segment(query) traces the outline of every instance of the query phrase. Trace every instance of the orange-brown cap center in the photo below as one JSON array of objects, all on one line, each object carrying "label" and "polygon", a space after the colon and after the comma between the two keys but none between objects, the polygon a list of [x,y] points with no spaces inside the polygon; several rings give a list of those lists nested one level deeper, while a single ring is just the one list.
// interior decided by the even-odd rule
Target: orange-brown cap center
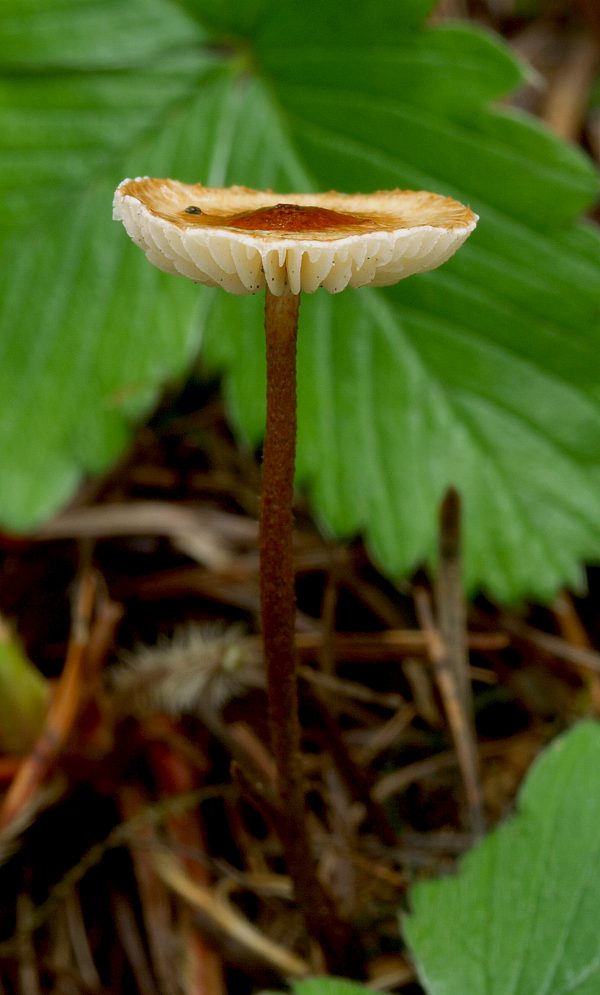
[{"label": "orange-brown cap center", "polygon": [[281,203],[273,206],[226,216],[213,216],[205,214],[191,205],[183,213],[194,218],[201,225],[216,225],[240,230],[294,233],[353,228],[363,228],[372,224],[372,220],[362,215],[338,212],[324,208],[285,203]]}]

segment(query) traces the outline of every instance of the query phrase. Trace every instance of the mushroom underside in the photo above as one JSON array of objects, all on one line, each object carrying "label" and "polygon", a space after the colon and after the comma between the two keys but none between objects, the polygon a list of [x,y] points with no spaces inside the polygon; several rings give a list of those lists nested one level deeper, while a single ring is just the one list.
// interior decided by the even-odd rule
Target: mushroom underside
[{"label": "mushroom underside", "polygon": [[266,284],[277,297],[285,291],[312,293],[321,287],[332,293],[339,293],[347,287],[391,285],[415,273],[435,268],[450,258],[471,233],[471,226],[449,228],[425,226],[383,232],[373,232],[327,241],[304,238],[293,241],[235,232],[178,227],[151,213],[134,197],[124,196],[116,206],[116,215],[123,223],[129,235],[155,266],[167,272],[177,273],[198,283],[223,289],[237,295],[258,293]]}]

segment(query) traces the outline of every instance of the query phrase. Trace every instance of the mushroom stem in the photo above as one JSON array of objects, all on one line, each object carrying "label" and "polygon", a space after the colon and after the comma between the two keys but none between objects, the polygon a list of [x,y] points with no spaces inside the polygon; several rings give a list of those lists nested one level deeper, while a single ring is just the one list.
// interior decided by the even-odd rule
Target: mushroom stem
[{"label": "mushroom stem", "polygon": [[305,811],[300,763],[300,730],[298,710],[295,639],[295,578],[293,558],[293,496],[296,432],[296,349],[299,296],[288,292],[276,297],[266,289],[265,321],[267,372],[267,409],[262,474],[260,569],[262,624],[267,675],[272,746],[277,766],[279,796],[285,812],[292,806]]},{"label": "mushroom stem", "polygon": [[318,880],[308,832],[300,749],[301,737],[298,710],[297,669],[295,643],[295,579],[293,557],[293,496],[296,432],[296,349],[299,296],[287,291],[280,296],[273,295],[267,287],[265,314],[267,373],[267,410],[262,475],[260,570],[262,623],[272,747],[277,771],[282,841],[298,904],[304,915],[309,933],[322,947],[330,970],[343,973],[348,967],[351,938],[349,927],[338,919],[331,901]]}]

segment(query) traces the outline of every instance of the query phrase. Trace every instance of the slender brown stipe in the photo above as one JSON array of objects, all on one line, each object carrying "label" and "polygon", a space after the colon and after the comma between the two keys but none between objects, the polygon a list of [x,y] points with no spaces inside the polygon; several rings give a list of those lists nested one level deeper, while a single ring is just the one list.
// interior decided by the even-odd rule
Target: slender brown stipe
[{"label": "slender brown stipe", "polygon": [[293,544],[293,494],[296,428],[296,348],[299,296],[288,292],[276,297],[267,290],[265,313],[267,372],[267,413],[263,460],[261,516],[261,564],[260,568],[262,619],[272,745],[276,763],[282,816],[282,836],[289,870],[298,903],[304,914],[309,932],[321,945],[330,970],[340,973],[348,969],[352,940],[350,928],[337,919],[333,905],[318,880],[307,827],[300,747],[295,640],[295,606]]}]

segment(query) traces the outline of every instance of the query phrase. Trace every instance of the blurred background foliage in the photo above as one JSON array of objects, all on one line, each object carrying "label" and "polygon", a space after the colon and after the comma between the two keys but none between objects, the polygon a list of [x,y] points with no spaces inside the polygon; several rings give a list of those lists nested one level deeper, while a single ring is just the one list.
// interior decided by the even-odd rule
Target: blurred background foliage
[{"label": "blurred background foliage", "polygon": [[[456,484],[464,498],[466,583],[508,601],[529,593],[549,598],[560,585],[581,586],[581,564],[600,553],[600,375],[597,361],[600,307],[600,242],[597,229],[578,220],[595,203],[599,177],[590,157],[599,141],[594,99],[597,17],[593,3],[566,14],[560,4],[369,2],[244,0],[236,3],[162,0],[5,0],[0,11],[0,190],[4,207],[0,243],[0,443],[6,468],[0,479],[0,518],[7,529],[29,530],[60,509],[85,477],[105,471],[128,446],[134,426],[152,410],[165,384],[188,375],[199,355],[204,369],[221,373],[230,416],[240,440],[258,446],[263,426],[263,358],[260,299],[236,300],[153,270],[109,218],[112,190],[125,175],[170,175],[188,181],[304,190],[420,187],[458,196],[481,213],[480,229],[450,265],[385,292],[349,292],[334,300],[321,293],[304,301],[300,344],[298,479],[325,534],[347,537],[362,532],[377,564],[395,578],[433,556],[437,505],[449,484]],[[556,47],[569,49],[549,87]],[[548,126],[522,112],[541,114]],[[510,45],[489,29],[501,28]]]}]

